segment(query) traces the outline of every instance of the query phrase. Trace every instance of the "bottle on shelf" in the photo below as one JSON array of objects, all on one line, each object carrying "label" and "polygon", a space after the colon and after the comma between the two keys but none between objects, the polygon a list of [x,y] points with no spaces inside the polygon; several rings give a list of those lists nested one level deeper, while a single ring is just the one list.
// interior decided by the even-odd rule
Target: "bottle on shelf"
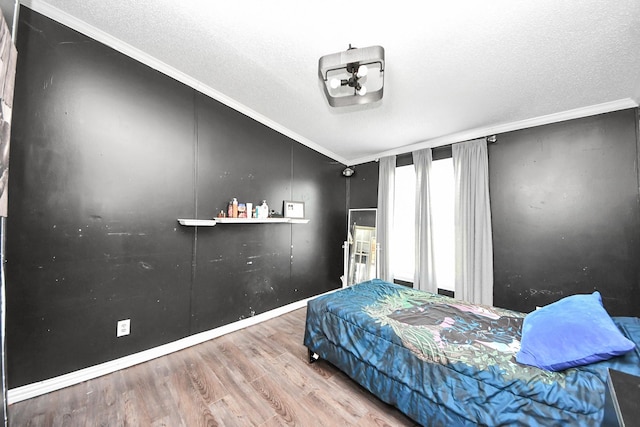
[{"label": "bottle on shelf", "polygon": [[269,208],[267,204],[266,200],[262,200],[262,202],[259,209],[259,218],[263,218],[264,219],[269,217]]},{"label": "bottle on shelf", "polygon": [[232,201],[232,218],[238,218],[238,202],[236,198],[233,198]]}]

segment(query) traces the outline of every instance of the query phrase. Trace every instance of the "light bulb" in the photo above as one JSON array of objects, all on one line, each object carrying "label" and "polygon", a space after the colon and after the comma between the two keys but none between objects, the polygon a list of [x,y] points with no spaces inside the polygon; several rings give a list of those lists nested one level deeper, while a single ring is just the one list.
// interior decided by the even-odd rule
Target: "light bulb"
[{"label": "light bulb", "polygon": [[360,77],[358,78],[366,76],[368,73],[368,67],[364,65],[360,65],[357,72],[357,76]]},{"label": "light bulb", "polygon": [[361,86],[359,90],[357,90],[358,95],[362,96],[366,95],[367,91],[366,86]]},{"label": "light bulb", "polygon": [[332,89],[336,89],[337,88],[341,85],[341,81],[339,80],[340,79],[334,78],[330,80],[330,86]]}]

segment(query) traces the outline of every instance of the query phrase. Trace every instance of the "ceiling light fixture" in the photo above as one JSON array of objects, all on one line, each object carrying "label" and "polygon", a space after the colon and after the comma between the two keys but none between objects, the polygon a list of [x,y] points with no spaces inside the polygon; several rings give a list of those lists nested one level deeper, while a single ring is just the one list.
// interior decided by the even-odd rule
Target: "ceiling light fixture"
[{"label": "ceiling light fixture", "polygon": [[335,107],[370,103],[382,99],[384,82],[384,48],[380,46],[374,46],[363,48],[355,48],[350,45],[347,51],[322,56],[319,61],[319,76],[323,83],[324,91],[330,106]]}]

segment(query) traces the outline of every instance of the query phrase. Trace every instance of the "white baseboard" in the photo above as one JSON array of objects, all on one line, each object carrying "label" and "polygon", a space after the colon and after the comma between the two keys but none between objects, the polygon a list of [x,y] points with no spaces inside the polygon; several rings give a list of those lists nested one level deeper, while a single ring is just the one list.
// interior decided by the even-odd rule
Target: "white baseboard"
[{"label": "white baseboard", "polygon": [[[7,390],[7,405],[19,402],[70,386],[89,380],[157,358],[204,342],[221,336],[271,319],[306,306],[307,302],[317,296],[298,301],[261,314],[207,331],[186,337],[176,341],[134,354],[49,379]],[[326,293],[334,293],[337,289]]]}]

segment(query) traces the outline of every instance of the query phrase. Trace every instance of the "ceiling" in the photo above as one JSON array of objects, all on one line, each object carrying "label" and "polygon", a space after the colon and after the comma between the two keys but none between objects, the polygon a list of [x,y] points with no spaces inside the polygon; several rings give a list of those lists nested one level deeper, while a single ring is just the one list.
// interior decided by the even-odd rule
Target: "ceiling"
[{"label": "ceiling", "polygon": [[[375,0],[355,5],[345,1],[246,0],[213,2],[209,0],[21,0],[24,5],[104,43],[183,82],[345,165],[354,165],[382,157],[537,125],[637,106],[640,99],[640,0],[497,0],[487,1],[467,0],[428,2]],[[328,106],[318,76],[318,59],[324,55],[346,50],[349,44],[358,47],[383,45],[386,56],[384,99],[372,104],[336,108]]]}]

